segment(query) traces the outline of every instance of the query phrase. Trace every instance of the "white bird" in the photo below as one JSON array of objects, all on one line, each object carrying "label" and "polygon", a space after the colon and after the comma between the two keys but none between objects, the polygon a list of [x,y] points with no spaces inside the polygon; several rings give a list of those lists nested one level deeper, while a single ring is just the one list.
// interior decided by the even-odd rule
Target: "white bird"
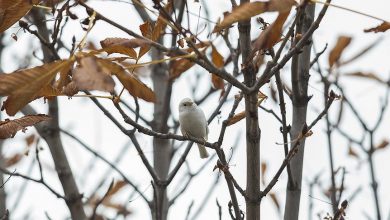
[{"label": "white bird", "polygon": [[[189,98],[184,98],[179,105],[179,120],[182,134],[187,137],[190,136],[198,138],[202,138],[206,142],[208,138],[208,124],[204,112]],[[204,145],[198,144],[199,153],[201,158],[206,158],[209,156],[207,151]]]}]

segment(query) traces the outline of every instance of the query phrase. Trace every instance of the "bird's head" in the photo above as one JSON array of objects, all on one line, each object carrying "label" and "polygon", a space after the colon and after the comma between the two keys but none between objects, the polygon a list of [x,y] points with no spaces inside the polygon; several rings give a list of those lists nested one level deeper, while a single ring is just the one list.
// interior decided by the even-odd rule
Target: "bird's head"
[{"label": "bird's head", "polygon": [[192,99],[188,98],[184,98],[183,101],[182,99],[179,105],[179,112],[181,112],[185,110],[189,110],[197,107],[196,103],[194,103]]}]

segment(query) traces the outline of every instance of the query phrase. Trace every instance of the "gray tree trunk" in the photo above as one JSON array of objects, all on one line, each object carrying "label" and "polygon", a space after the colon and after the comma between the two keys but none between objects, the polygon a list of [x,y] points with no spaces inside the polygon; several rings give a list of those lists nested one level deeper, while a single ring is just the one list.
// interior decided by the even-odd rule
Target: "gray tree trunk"
[{"label": "gray tree trunk", "polygon": [[[154,117],[152,126],[153,130],[163,133],[168,133],[169,129],[167,123],[170,113],[170,103],[172,86],[169,77],[167,64],[163,63],[152,66],[152,76],[154,91],[156,95],[156,102],[154,106]],[[172,154],[172,149],[171,140],[166,139],[153,138],[154,164],[154,168],[158,176],[162,180],[166,180],[168,175]],[[167,194],[166,186],[157,184],[155,187],[155,193],[152,210],[153,219],[158,220],[167,220],[169,205]],[[152,58],[154,60],[158,60],[163,58],[162,53],[153,49]]]},{"label": "gray tree trunk", "polygon": [[[260,219],[260,201],[257,203],[260,193],[260,137],[261,133],[258,122],[257,91],[250,94],[245,94],[246,128],[246,146],[247,168],[247,180],[246,191],[248,198],[246,201],[246,218],[252,220],[256,220]],[[250,35],[251,25],[250,20],[239,22],[239,35],[242,58],[242,62],[244,63],[251,51],[251,40]],[[244,78],[244,83],[249,87],[253,86],[256,81],[256,75],[253,66],[249,65],[243,70]],[[250,2],[247,0],[241,0],[239,4]]]},{"label": "gray tree trunk", "polygon": [[[83,206],[82,199],[82,195],[80,194],[68,161],[61,139],[59,129],[59,114],[57,97],[47,102],[49,103],[49,109],[48,114],[53,118],[46,123],[42,123],[35,127],[40,135],[48,144],[55,166],[56,171],[62,186],[66,199],[66,203],[70,211],[72,219],[82,220],[87,219]],[[49,40],[49,31],[42,21],[45,21],[45,16],[42,11],[33,9],[31,14],[33,21],[38,27],[38,32],[47,40]],[[43,44],[42,49],[45,62],[51,62],[55,60],[54,55]],[[21,110],[26,114],[30,114],[35,112],[30,106]]]},{"label": "gray tree trunk", "polygon": [[[302,129],[306,123],[307,106],[309,99],[307,92],[309,77],[311,47],[312,45],[311,41],[303,48],[302,52],[293,56],[292,61],[292,68],[291,72],[292,84],[292,99],[293,111],[291,133],[290,133],[293,146],[294,145],[294,141],[302,134]],[[287,186],[284,220],[299,220],[299,211],[301,191],[304,152],[305,140],[303,139],[300,143],[299,149],[297,153],[290,162],[291,170],[294,182],[293,183],[289,182]],[[305,9],[298,18],[297,29],[296,33],[304,34],[308,29],[312,23],[314,18],[315,6],[314,4],[308,4]]]}]

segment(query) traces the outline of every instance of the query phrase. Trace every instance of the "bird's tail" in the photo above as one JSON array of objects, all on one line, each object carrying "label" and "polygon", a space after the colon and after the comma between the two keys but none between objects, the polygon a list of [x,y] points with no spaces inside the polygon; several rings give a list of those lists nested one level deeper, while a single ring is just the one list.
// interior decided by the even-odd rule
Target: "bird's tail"
[{"label": "bird's tail", "polygon": [[200,144],[198,144],[199,154],[200,152],[200,158],[201,158],[203,159],[208,157],[209,155],[205,147],[206,146],[204,146]]}]

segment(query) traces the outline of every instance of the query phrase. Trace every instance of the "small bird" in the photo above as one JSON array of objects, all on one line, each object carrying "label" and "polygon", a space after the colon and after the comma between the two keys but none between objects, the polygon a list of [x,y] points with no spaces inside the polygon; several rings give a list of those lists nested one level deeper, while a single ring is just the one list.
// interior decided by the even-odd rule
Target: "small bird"
[{"label": "small bird", "polygon": [[[184,98],[179,105],[179,120],[182,134],[187,137],[190,136],[198,138],[202,138],[206,142],[208,138],[208,124],[204,112],[189,98]],[[209,156],[207,151],[204,145],[198,143],[199,152],[201,158],[206,158]]]}]

